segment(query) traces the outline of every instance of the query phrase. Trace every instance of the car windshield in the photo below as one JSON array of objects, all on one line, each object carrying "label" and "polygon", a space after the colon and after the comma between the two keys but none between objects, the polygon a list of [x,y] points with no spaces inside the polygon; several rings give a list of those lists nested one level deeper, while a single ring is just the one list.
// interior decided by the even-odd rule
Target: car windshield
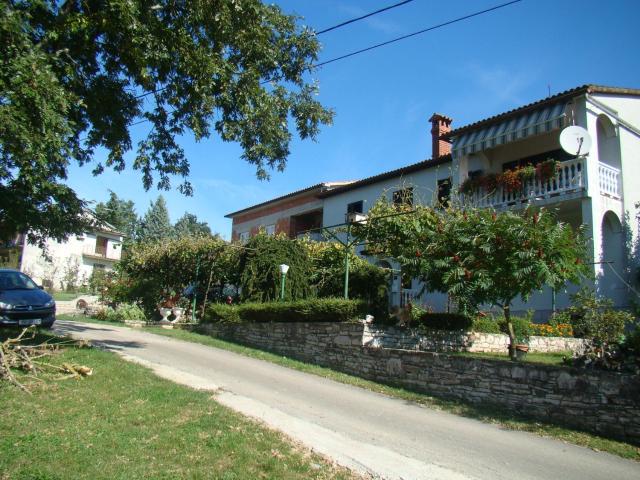
[{"label": "car windshield", "polygon": [[20,272],[0,272],[0,290],[37,289],[39,288],[29,277]]}]

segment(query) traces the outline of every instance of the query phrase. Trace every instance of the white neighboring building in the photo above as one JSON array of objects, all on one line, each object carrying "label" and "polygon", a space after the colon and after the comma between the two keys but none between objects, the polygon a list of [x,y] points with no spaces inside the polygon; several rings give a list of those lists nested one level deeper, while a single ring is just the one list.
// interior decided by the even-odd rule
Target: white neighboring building
[{"label": "white neighboring building", "polygon": [[65,241],[59,242],[49,238],[46,242],[47,258],[41,248],[24,240],[20,266],[20,270],[32,277],[35,282],[49,289],[60,290],[68,288],[67,284],[71,281],[75,282],[75,286],[86,285],[95,269],[112,270],[115,263],[121,258],[124,235],[108,225],[104,225],[100,228],[96,228],[81,235],[72,235]]}]

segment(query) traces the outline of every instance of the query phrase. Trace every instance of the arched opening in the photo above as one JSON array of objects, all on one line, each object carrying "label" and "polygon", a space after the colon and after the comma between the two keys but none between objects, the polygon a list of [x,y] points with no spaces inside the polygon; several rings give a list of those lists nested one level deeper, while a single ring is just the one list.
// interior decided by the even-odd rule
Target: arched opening
[{"label": "arched opening", "polygon": [[619,139],[616,133],[616,129],[609,117],[605,115],[599,115],[596,123],[597,141],[598,157],[600,162],[615,168],[620,169],[621,165],[619,145]]},{"label": "arched opening", "polygon": [[624,234],[621,222],[617,215],[611,211],[607,211],[603,218],[601,227],[602,235],[602,252],[601,257],[602,265],[601,274],[598,279],[598,293],[613,300],[615,306],[625,306],[627,303],[627,290],[625,282],[626,274],[626,263]]}]

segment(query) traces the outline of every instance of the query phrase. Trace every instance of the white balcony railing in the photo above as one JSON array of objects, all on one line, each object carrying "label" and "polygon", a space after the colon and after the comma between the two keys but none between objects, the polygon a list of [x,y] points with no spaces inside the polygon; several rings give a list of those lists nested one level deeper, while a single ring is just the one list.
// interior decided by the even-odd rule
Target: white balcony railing
[{"label": "white balcony railing", "polygon": [[497,207],[554,197],[585,190],[587,186],[585,163],[585,158],[578,158],[572,160],[561,162],[554,177],[545,181],[534,179],[525,182],[522,189],[518,191],[509,191],[500,186],[491,192],[481,189],[471,194],[465,196],[466,201],[476,206],[483,207]]},{"label": "white balcony railing", "polygon": [[620,170],[603,163],[599,163],[599,185],[601,194],[619,199],[621,198],[620,177]]},{"label": "white balcony railing", "polygon": [[115,260],[119,260],[121,256],[121,252],[119,248],[115,249],[110,245],[105,249],[96,248],[94,245],[85,245],[83,248],[83,255],[94,257],[99,257],[104,259]]}]

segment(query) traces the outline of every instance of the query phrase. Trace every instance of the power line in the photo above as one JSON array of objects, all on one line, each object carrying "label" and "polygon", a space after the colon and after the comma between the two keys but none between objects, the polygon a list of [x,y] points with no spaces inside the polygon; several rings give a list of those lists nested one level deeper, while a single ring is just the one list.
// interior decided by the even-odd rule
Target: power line
[{"label": "power line", "polygon": [[[312,65],[310,69],[323,66],[369,51],[394,43],[425,33],[488,13],[492,12],[523,1],[524,0],[513,0],[508,2],[453,19],[418,31],[383,42],[358,50]],[[404,1],[365,15],[361,17],[355,18],[316,33],[318,35],[376,14],[408,3],[414,0],[406,0]],[[144,93],[137,96],[134,98],[139,99],[165,90],[169,86],[165,86],[153,91]],[[131,126],[139,125],[150,120],[144,119],[129,125]],[[260,84],[265,84],[275,80],[273,78],[262,81]]]},{"label": "power line", "polygon": [[405,35],[380,43],[356,51],[322,62],[316,64],[312,67],[319,67],[363,53],[372,50],[394,43],[431,31],[453,24],[478,16],[521,2],[522,0],[514,0],[509,2],[505,3],[476,12],[451,20]]},{"label": "power line", "polygon": [[[400,2],[377,10],[355,18],[348,20],[314,33],[317,36],[334,30],[381,13],[407,4],[412,2],[415,0],[405,0]],[[169,87],[165,86],[158,89],[140,94],[133,98],[138,99],[143,98],[153,94],[158,93]],[[261,84],[267,83],[272,80],[266,80]]]},{"label": "power line", "polygon": [[317,35],[320,35],[342,27],[358,21],[372,16],[395,8],[409,3],[414,0],[406,0],[380,9],[350,20],[345,21],[341,23],[314,33]]}]

